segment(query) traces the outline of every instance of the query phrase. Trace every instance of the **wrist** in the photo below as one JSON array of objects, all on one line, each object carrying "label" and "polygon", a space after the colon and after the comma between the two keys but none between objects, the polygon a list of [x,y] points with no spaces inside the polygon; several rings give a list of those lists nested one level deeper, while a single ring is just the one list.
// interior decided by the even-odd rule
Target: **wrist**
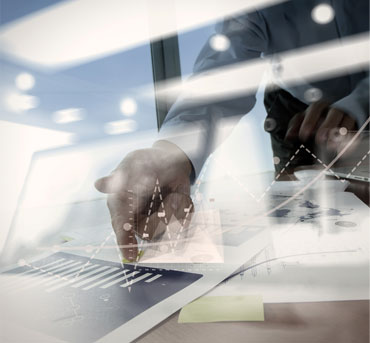
[{"label": "wrist", "polygon": [[154,142],[152,146],[152,148],[157,149],[163,151],[170,156],[168,157],[170,158],[177,163],[183,172],[190,177],[192,173],[193,167],[191,162],[187,155],[176,145],[168,141],[164,140],[159,140],[155,142]]}]

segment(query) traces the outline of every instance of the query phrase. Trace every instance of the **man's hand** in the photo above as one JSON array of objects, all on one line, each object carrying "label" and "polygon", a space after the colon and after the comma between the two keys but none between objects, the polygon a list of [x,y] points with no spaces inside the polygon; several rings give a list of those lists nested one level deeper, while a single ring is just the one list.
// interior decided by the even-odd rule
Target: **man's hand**
[{"label": "man's hand", "polygon": [[[109,194],[107,202],[111,217],[112,225],[116,235],[118,244],[125,259],[133,261],[137,258],[138,250],[135,234],[146,240],[150,240],[163,234],[166,229],[165,218],[169,220],[173,214],[179,221],[184,218],[189,210],[193,212],[193,205],[190,195],[190,182],[191,164],[186,155],[175,145],[166,141],[157,141],[152,148],[134,151],[127,155],[114,171],[110,175],[97,180],[94,186],[101,192]],[[158,197],[160,192],[163,200],[157,201],[153,198],[154,193]]]},{"label": "man's hand", "polygon": [[338,149],[338,134],[345,133],[356,128],[356,123],[354,119],[344,112],[331,106],[325,102],[317,102],[312,104],[303,112],[296,114],[290,121],[285,139],[288,140],[298,140],[305,142],[314,136],[317,145],[326,145],[326,148],[333,151]]}]

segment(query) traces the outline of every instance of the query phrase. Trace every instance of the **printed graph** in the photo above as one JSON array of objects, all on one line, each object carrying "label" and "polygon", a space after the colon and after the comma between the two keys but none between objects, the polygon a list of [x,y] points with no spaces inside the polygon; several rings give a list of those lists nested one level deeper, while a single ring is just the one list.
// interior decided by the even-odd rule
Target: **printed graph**
[{"label": "printed graph", "polygon": [[8,310],[2,313],[9,320],[14,320],[21,325],[70,342],[92,342],[104,336],[148,309],[200,279],[202,274],[168,270],[138,266],[110,262],[59,252],[33,263],[20,266],[1,275],[1,286],[2,294],[1,305]]}]

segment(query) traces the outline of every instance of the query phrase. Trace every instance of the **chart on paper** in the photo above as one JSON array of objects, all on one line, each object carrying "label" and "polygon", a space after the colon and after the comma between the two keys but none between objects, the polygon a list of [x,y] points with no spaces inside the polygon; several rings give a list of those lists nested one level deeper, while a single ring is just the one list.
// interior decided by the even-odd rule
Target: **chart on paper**
[{"label": "chart on paper", "polygon": [[[195,282],[203,276],[200,274],[167,270],[109,262],[60,252],[32,263],[26,263],[1,275],[1,289],[2,293],[1,307],[9,309],[2,314],[9,320],[14,320],[21,325],[70,342],[92,342],[104,336],[148,309]],[[38,309],[30,315],[32,308]]]}]

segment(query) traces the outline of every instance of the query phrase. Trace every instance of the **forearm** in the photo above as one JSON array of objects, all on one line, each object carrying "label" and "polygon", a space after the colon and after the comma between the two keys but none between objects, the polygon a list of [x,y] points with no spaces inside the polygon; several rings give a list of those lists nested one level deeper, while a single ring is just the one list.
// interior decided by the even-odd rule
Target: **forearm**
[{"label": "forearm", "polygon": [[[194,102],[192,98],[182,94],[171,108],[164,122],[159,135],[159,139],[167,140],[178,146],[188,157],[193,166],[194,178],[198,177],[204,163],[207,158],[220,142],[215,140],[216,131],[223,119],[231,118],[235,125],[242,116],[250,111],[255,103],[255,91],[248,94],[227,95],[216,98],[210,96],[208,100]],[[223,72],[224,68],[236,63],[257,59],[266,48],[266,38],[265,25],[261,16],[257,13],[230,18],[216,25],[215,33],[224,37],[230,43],[228,48],[222,51],[212,48],[211,37],[201,51],[195,63],[191,79],[209,74],[210,69],[214,73]],[[206,94],[208,89],[200,89],[201,94]],[[197,92],[193,88],[190,93]]]}]

